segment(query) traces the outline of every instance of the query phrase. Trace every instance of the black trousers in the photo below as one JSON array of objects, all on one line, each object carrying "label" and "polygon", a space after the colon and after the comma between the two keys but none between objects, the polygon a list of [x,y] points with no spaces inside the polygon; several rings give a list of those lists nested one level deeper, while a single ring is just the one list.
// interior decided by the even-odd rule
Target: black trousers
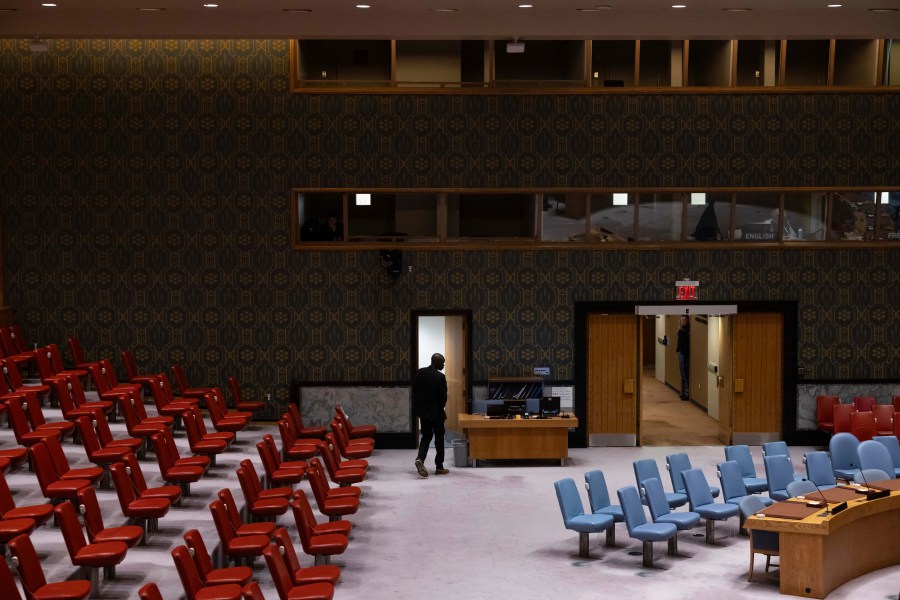
[{"label": "black trousers", "polygon": [[436,468],[443,468],[444,454],[444,444],[445,428],[443,420],[437,421],[432,421],[420,418],[420,424],[421,438],[418,451],[418,459],[424,463],[426,458],[430,443],[434,438],[436,451],[435,460]]}]

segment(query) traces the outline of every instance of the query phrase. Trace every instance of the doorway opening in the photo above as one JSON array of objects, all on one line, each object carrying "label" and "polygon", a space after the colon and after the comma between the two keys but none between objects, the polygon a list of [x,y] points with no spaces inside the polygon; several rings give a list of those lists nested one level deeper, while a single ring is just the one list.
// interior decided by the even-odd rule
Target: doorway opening
[{"label": "doorway opening", "polygon": [[[412,331],[411,367],[410,381],[413,380],[419,368],[429,366],[432,354],[439,353],[445,357],[444,373],[447,379],[448,393],[448,401],[445,409],[447,417],[445,425],[445,445],[449,445],[450,441],[462,437],[458,419],[459,413],[468,411],[471,394],[471,347],[469,335],[471,328],[471,311],[413,311],[411,315]],[[418,421],[411,415],[411,428],[418,441]]]},{"label": "doorway opening", "polygon": [[[722,442],[720,419],[720,405],[723,396],[730,395],[730,377],[725,377],[731,371],[731,321],[728,315],[713,316],[698,314],[678,315],[661,314],[643,316],[641,323],[640,417],[640,444],[646,446],[678,446],[715,445]],[[686,382],[682,381],[682,367],[679,355],[679,343],[686,343],[688,349],[684,363]]]}]

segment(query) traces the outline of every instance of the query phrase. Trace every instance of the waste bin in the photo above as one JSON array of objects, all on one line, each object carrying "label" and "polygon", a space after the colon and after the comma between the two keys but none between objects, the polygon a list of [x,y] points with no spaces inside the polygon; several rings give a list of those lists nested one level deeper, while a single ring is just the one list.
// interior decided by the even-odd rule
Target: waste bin
[{"label": "waste bin", "polygon": [[468,440],[464,438],[460,438],[452,440],[451,445],[453,450],[455,467],[468,467]]}]

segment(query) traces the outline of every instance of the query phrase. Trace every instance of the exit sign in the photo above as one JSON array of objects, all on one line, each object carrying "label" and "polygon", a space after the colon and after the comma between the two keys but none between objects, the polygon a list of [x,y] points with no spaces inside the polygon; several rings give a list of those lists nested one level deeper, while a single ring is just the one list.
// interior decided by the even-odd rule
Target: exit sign
[{"label": "exit sign", "polygon": [[699,281],[691,281],[684,280],[675,282],[676,290],[676,300],[681,301],[694,301],[699,300]]}]

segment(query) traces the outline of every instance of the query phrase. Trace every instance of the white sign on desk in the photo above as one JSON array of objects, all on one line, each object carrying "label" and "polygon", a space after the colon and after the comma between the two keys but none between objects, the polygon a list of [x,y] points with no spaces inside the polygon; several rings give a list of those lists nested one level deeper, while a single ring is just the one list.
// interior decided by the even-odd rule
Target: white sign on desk
[{"label": "white sign on desk", "polygon": [[565,410],[572,411],[573,407],[573,387],[550,387],[550,396],[558,396],[560,399],[560,407]]}]

